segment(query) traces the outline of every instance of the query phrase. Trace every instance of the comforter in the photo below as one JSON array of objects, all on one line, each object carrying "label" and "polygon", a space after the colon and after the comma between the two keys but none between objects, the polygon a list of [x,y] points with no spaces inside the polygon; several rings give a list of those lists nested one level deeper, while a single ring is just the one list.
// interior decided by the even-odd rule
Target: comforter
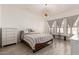
[{"label": "comforter", "polygon": [[29,43],[29,44],[34,51],[35,48],[35,44],[42,43],[49,41],[51,39],[53,39],[53,36],[49,34],[24,34],[24,39],[23,40]]}]

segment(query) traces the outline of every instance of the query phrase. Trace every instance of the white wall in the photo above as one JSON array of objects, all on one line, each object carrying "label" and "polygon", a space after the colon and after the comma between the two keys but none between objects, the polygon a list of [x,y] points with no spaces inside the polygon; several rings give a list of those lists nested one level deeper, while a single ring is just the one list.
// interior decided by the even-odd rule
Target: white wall
[{"label": "white wall", "polygon": [[50,33],[50,28],[46,19],[45,18],[44,24],[44,28],[43,28],[45,33]]},{"label": "white wall", "polygon": [[44,26],[44,21],[43,23],[44,20],[42,18],[35,14],[30,11],[21,9],[19,8],[14,7],[10,5],[3,5],[2,8],[2,27],[7,27],[16,28],[23,29],[27,28],[31,28],[38,32],[42,32],[44,29],[43,30]]},{"label": "white wall", "polygon": [[[27,28],[31,28],[35,30],[36,31],[43,32],[44,31],[48,32],[49,31],[49,27],[47,23],[48,22],[44,22],[45,19],[38,15],[28,10],[21,9],[14,6],[8,5],[2,5],[2,27],[9,27],[13,28],[11,27],[16,28],[23,29]],[[50,20],[57,18],[60,18],[73,15],[78,14],[79,14],[79,9],[75,10],[74,10],[61,13],[58,15],[53,15],[55,16],[52,15],[47,19]],[[0,9],[1,11],[1,6]],[[0,21],[1,21],[1,20],[0,19]],[[1,24],[1,23],[0,22],[0,24]]]},{"label": "white wall", "polygon": [[0,28],[1,26],[1,16],[2,10],[2,6],[0,4]]}]

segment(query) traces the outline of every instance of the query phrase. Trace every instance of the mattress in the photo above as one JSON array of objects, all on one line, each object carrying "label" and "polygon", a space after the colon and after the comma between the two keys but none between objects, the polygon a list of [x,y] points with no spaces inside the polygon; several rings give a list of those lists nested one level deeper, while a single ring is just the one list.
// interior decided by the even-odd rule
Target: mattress
[{"label": "mattress", "polygon": [[51,39],[53,39],[53,36],[49,34],[24,34],[24,39],[23,40],[29,43],[29,44],[34,51],[35,48],[35,44],[42,43],[49,41]]}]

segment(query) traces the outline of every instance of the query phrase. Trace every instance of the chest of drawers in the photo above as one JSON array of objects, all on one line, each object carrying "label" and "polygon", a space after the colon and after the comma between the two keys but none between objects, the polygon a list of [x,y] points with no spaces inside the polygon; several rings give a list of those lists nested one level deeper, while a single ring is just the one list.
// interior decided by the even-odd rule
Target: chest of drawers
[{"label": "chest of drawers", "polygon": [[15,28],[0,28],[0,46],[3,46],[15,43],[17,43],[17,29]]}]

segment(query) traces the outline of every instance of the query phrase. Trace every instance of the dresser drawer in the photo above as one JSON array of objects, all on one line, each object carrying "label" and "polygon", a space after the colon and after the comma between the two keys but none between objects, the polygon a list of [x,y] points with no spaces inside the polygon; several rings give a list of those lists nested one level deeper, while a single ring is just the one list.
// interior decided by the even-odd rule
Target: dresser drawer
[{"label": "dresser drawer", "polygon": [[7,39],[8,38],[4,37],[3,36],[2,41],[6,41]]},{"label": "dresser drawer", "polygon": [[17,38],[15,37],[8,37],[5,39],[10,40],[17,40]]},{"label": "dresser drawer", "polygon": [[7,42],[6,41],[2,41],[2,46],[7,45]]},{"label": "dresser drawer", "polygon": [[2,32],[2,37],[6,37],[7,35],[7,33],[6,32]]},{"label": "dresser drawer", "polygon": [[6,43],[9,44],[17,43],[17,40],[13,39],[15,40],[7,40]]},{"label": "dresser drawer", "polygon": [[11,32],[15,32],[17,30],[14,28],[6,28],[6,31],[9,32],[10,31]]},{"label": "dresser drawer", "polygon": [[18,33],[6,33],[7,36],[15,36],[16,38],[17,34]]}]

